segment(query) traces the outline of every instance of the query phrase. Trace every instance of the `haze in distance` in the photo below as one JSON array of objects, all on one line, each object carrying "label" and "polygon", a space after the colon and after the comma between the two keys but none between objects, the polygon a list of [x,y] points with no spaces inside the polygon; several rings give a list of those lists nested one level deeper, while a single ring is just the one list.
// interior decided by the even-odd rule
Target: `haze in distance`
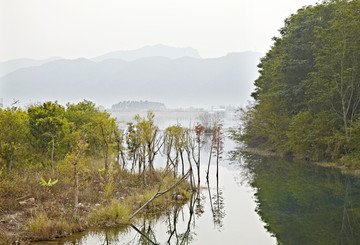
[{"label": "haze in distance", "polygon": [[250,94],[253,89],[253,83],[257,76],[257,65],[263,54],[256,52],[246,52],[230,53],[224,57],[202,59],[197,51],[191,47],[183,48],[176,48],[163,45],[156,45],[128,51],[115,51],[89,59],[81,58],[72,60],[55,57],[45,60],[18,59],[0,63],[0,98],[4,98],[4,105],[8,106],[15,100],[19,100],[21,105],[29,104],[49,100],[57,100],[63,104],[67,102],[76,102],[86,99],[109,108],[120,101],[133,100],[146,100],[163,102],[168,108],[187,107],[200,107],[207,108],[218,105],[244,106],[250,98]]}]

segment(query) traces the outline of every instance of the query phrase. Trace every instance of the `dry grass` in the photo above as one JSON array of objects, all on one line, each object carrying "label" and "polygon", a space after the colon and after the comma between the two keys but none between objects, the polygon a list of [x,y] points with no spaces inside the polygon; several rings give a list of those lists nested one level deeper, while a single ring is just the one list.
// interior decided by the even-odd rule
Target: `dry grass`
[{"label": "dry grass", "polygon": [[[102,161],[87,162],[86,174],[81,175],[80,181],[79,200],[78,219],[74,220],[73,216],[74,206],[74,195],[73,180],[69,174],[65,174],[60,171],[40,170],[32,169],[3,174],[0,177],[0,244],[10,244],[16,240],[45,240],[68,235],[92,226],[101,225],[109,226],[117,224],[126,224],[130,215],[151,198],[158,190],[161,181],[161,190],[165,190],[176,182],[171,175],[162,178],[162,172],[148,173],[147,186],[144,186],[142,177],[117,168],[112,168],[109,183],[105,183],[104,173],[98,170],[104,165]],[[173,192],[181,193],[186,199],[189,195],[188,190],[190,189],[189,184],[184,182],[171,192],[156,199],[142,211],[148,213],[155,213],[166,211],[171,205],[175,205],[176,201],[172,199]],[[48,187],[40,185],[40,178],[58,180],[56,184]]]},{"label": "dry grass", "polygon": [[131,207],[125,202],[120,202],[119,200],[113,199],[110,204],[97,209],[89,215],[89,219],[93,224],[98,225],[108,225],[123,224],[127,224],[129,218],[131,214]]},{"label": "dry grass", "polygon": [[49,219],[46,212],[37,213],[37,214],[29,220],[28,225],[28,230],[31,235],[37,240],[43,240],[50,239],[54,237],[60,237],[65,236],[72,233],[78,229],[76,225],[68,222],[65,218],[55,219]]}]

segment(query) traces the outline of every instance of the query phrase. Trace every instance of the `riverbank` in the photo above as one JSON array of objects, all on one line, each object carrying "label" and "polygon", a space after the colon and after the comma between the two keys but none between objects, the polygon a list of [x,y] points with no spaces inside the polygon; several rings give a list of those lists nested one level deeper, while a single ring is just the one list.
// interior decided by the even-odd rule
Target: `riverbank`
[{"label": "riverbank", "polygon": [[[166,175],[160,170],[146,172],[146,184],[144,184],[144,176],[133,173],[115,166],[111,167],[107,182],[102,169],[103,160],[88,160],[87,168],[79,171],[79,191],[77,212],[74,214],[74,180],[72,176],[73,169],[63,169],[59,168],[54,171],[48,170],[30,169],[7,173],[1,172],[0,177],[0,244],[23,244],[31,241],[44,240],[49,240],[70,235],[88,228],[99,226],[106,227],[129,223],[130,216],[159,191],[160,184],[162,192],[175,184],[178,179],[174,179],[172,173]],[[167,211],[171,206],[183,203],[190,196],[191,190],[190,186],[185,180],[167,193],[151,202],[143,209],[139,215],[153,213],[159,213]]]},{"label": "riverbank", "polygon": [[[311,161],[294,157],[290,157],[291,159],[289,160],[292,160],[304,162],[328,168],[334,168],[339,170],[343,173],[352,175],[358,177],[360,177],[360,169],[355,167],[351,163],[347,164],[344,164],[340,162],[327,162],[325,161],[321,162]],[[243,147],[238,150],[245,152],[257,155],[266,156],[272,156],[284,158],[289,158],[289,156],[286,156],[277,152],[269,151],[258,148],[247,147]]]}]

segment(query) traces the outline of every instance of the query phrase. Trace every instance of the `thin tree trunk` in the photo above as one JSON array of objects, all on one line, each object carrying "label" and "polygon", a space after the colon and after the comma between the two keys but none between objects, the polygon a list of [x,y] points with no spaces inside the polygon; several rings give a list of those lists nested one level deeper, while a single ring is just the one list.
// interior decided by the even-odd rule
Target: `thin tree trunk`
[{"label": "thin tree trunk", "polygon": [[52,136],[52,145],[51,160],[51,169],[53,173],[53,168],[54,168],[53,164],[54,156],[54,136]]},{"label": "thin tree trunk", "polygon": [[117,146],[117,155],[118,165],[121,166],[120,159],[120,141],[116,142],[118,143]]},{"label": "thin tree trunk", "polygon": [[78,180],[77,165],[75,165],[74,168],[74,191],[75,189],[74,194],[74,218],[77,219],[78,211]]},{"label": "thin tree trunk", "polygon": [[125,169],[125,167],[127,164],[125,159],[125,155],[123,151],[121,150],[120,149],[120,154],[122,159],[123,165],[123,169]]},{"label": "thin tree trunk", "polygon": [[211,160],[212,155],[213,143],[213,139],[212,141],[210,149],[210,152],[208,166],[206,174],[206,178],[208,182],[209,179],[209,171]]},{"label": "thin tree trunk", "polygon": [[182,165],[182,176],[184,176],[184,165],[183,152],[184,151],[180,150],[180,154]]},{"label": "thin tree trunk", "polygon": [[105,148],[105,180],[107,183],[108,179],[108,145],[106,145]]},{"label": "thin tree trunk", "polygon": [[198,177],[198,184],[200,187],[200,142],[198,145],[198,159],[197,163]]},{"label": "thin tree trunk", "polygon": [[217,163],[217,167],[216,176],[218,180],[219,165],[218,167],[219,163],[219,154],[220,144],[220,140],[218,140],[217,145],[217,151],[216,155],[217,159],[216,158]]},{"label": "thin tree trunk", "polygon": [[194,186],[195,179],[194,178],[192,165],[191,160],[190,151],[187,151],[187,155],[189,164],[190,172],[190,182],[192,190],[193,190]]}]

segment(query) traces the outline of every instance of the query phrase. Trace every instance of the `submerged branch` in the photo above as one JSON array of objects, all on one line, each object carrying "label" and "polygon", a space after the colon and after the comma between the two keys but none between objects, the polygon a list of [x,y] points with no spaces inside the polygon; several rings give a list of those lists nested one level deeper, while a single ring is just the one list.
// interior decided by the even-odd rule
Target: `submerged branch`
[{"label": "submerged branch", "polygon": [[157,245],[158,243],[153,242],[148,236],[141,231],[135,226],[133,224],[129,225],[135,230],[142,236],[146,239],[152,244]]},{"label": "submerged branch", "polygon": [[164,191],[160,192],[160,191],[153,195],[153,197],[151,198],[142,206],[130,216],[129,221],[134,217],[145,207],[156,198],[164,194],[165,194],[170,191],[177,186],[189,176],[190,170],[181,178],[181,179],[168,189]]}]

